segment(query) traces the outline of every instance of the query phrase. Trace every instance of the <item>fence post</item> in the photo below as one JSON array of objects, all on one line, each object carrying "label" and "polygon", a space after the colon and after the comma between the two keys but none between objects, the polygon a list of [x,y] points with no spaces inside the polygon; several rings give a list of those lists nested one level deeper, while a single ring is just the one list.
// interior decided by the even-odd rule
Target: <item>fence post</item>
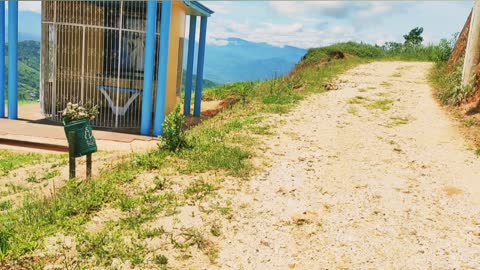
[{"label": "fence post", "polygon": [[91,177],[92,171],[91,173],[92,169],[92,155],[91,153],[86,155],[86,177],[88,181]]},{"label": "fence post", "polygon": [[71,179],[75,178],[76,174],[75,153],[75,133],[74,131],[70,131],[68,134],[69,154],[69,179]]},{"label": "fence post", "polygon": [[466,51],[465,52],[464,64],[462,74],[462,86],[468,86],[472,81],[476,72],[476,68],[479,62],[480,58],[480,1],[476,0],[474,4],[467,41]]}]

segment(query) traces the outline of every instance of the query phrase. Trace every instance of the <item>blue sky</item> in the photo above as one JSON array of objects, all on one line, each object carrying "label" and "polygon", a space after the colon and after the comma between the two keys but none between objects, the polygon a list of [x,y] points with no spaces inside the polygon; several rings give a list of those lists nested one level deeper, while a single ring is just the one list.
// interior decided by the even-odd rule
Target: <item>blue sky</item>
[{"label": "blue sky", "polygon": [[[451,37],[453,33],[460,31],[473,5],[473,1],[467,1],[201,1],[216,12],[209,20],[207,42],[220,45],[227,43],[226,38],[235,37],[257,42],[264,42],[278,46],[290,45],[305,48],[324,46],[341,41],[362,41],[381,45],[387,41],[403,41],[403,35],[416,26],[424,27],[424,37],[426,43],[437,42],[440,38]],[[39,18],[40,6],[39,2],[20,2],[20,16],[19,31],[27,33],[39,32],[40,27]]]}]

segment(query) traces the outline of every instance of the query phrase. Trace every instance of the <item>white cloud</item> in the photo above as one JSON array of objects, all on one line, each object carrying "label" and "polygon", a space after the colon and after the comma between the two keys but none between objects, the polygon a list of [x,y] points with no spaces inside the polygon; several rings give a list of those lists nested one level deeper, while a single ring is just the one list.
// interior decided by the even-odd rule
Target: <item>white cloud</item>
[{"label": "white cloud", "polygon": [[369,17],[382,14],[392,10],[392,6],[396,4],[392,2],[359,1],[302,1],[272,1],[268,4],[278,13],[287,16],[294,17],[303,16],[322,15],[337,18],[343,18],[355,16]]},{"label": "white cloud", "polygon": [[312,12],[324,12],[344,9],[346,4],[338,1],[271,1],[270,4],[271,7],[278,12],[285,15],[295,15],[303,13]]},{"label": "white cloud", "polygon": [[392,10],[393,6],[390,4],[383,2],[372,2],[368,9],[360,10],[358,13],[359,16],[364,17],[369,17],[378,16],[382,14],[386,13]]},{"label": "white cloud", "polygon": [[37,13],[41,13],[41,1],[19,1],[19,11],[28,11]]},{"label": "white cloud", "polygon": [[219,14],[224,15],[232,14],[230,9],[229,6],[231,6],[231,2],[227,1],[208,1],[210,2],[204,3],[207,7],[215,12],[215,16]]}]

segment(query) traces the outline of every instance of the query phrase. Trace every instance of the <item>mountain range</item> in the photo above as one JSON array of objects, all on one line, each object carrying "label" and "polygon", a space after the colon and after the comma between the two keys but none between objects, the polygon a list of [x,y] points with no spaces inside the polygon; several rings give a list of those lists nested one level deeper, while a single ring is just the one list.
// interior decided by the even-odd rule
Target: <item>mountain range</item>
[{"label": "mountain range", "polygon": [[[238,81],[250,81],[270,79],[275,76],[282,76],[289,72],[293,67],[306,53],[305,49],[288,46],[280,47],[275,46],[265,43],[258,43],[252,42],[238,38],[229,38],[224,40],[227,45],[221,45],[207,44],[206,48],[205,59],[204,77],[210,80],[221,84]],[[188,39],[186,40],[184,52],[184,64],[186,64],[187,50]],[[199,48],[197,43],[195,49]]]}]

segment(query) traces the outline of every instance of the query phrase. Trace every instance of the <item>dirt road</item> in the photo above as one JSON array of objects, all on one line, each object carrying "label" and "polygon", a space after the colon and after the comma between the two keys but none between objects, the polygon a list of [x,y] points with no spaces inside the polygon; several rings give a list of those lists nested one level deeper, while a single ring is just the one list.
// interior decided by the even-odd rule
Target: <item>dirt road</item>
[{"label": "dirt road", "polygon": [[435,102],[425,77],[432,64],[408,62],[377,62],[356,67],[339,78],[339,89],[307,98],[293,112],[271,120],[280,124],[274,137],[268,138],[266,156],[273,162],[267,171],[251,180],[244,192],[237,195],[237,201],[242,205],[229,225],[220,244],[218,266],[224,269],[335,269],[339,268],[414,269],[480,269],[480,160],[468,147],[454,124]]}]

